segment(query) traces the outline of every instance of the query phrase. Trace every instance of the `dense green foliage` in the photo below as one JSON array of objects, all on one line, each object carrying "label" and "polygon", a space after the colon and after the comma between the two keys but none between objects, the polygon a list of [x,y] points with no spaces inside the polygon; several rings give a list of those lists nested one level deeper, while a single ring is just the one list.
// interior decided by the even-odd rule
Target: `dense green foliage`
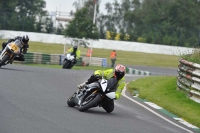
[{"label": "dense green foliage", "polygon": [[[105,34],[110,32],[109,39],[116,40],[124,40],[140,42],[177,46],[196,47],[200,45],[200,18],[198,17],[200,13],[200,0],[138,0],[116,0],[112,3],[108,2],[105,6],[106,13],[102,13],[97,10],[97,16],[96,23],[99,30],[99,37],[102,39],[107,39],[109,36]],[[89,16],[92,17],[94,8],[93,3],[89,0],[83,0],[82,3],[83,7],[89,7]],[[75,3],[77,10],[81,8],[81,2],[78,0]],[[123,37],[127,35],[131,37],[128,40]]]},{"label": "dense green foliage", "polygon": [[0,0],[0,29],[7,30],[26,31],[35,32],[54,33],[60,34],[63,33],[59,30],[64,28],[59,24],[57,28],[57,29],[53,26],[53,22],[51,17],[47,11],[43,9],[46,7],[46,2],[43,0]]},{"label": "dense green foliage", "polygon": [[113,3],[106,3],[107,15],[100,15],[99,19],[101,35],[105,33],[105,29],[112,32],[118,32],[121,34],[127,33],[126,34],[130,35],[130,41],[138,41],[142,42],[160,44],[169,45],[188,46],[192,47],[200,45],[200,36],[199,38],[200,30],[200,18],[198,17],[200,14],[200,0],[142,0],[144,1],[136,0],[121,0],[121,4],[116,1]]},{"label": "dense green foliage", "polygon": [[190,62],[191,62],[195,63],[200,64],[200,49],[199,48],[195,48],[191,54],[186,54],[181,56],[181,58],[182,58]]}]

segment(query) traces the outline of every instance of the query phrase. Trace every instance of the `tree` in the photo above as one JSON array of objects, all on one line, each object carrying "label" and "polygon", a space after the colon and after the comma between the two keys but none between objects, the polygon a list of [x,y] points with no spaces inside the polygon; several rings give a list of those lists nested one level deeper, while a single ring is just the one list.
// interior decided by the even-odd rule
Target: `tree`
[{"label": "tree", "polygon": [[81,39],[83,38],[90,39],[88,38],[93,39],[99,39],[98,29],[97,29],[96,25],[93,24],[92,20],[93,19],[87,16],[88,10],[87,8],[83,8],[79,10],[75,13],[75,16],[73,20],[69,22],[70,23],[66,25],[66,28],[64,32],[65,36],[71,37],[74,38],[79,38]]},{"label": "tree", "polygon": [[[10,0],[4,1],[6,0],[0,0],[0,29],[9,29],[9,27],[15,27],[16,25],[15,23],[15,26],[7,25],[11,22],[9,22],[9,18],[13,18],[15,20],[17,20],[16,16],[15,18],[14,16],[15,10],[15,6],[16,8],[17,2],[14,0]],[[12,21],[14,22],[16,21]]]},{"label": "tree", "polygon": [[22,0],[0,0],[0,26],[2,29],[9,30],[28,31],[32,31],[32,32],[36,31],[40,31],[42,30],[37,28],[41,28],[44,26],[39,26],[39,24],[44,25],[43,19],[42,18],[47,15],[47,11],[44,10],[46,3],[44,0],[30,0],[32,1]]},{"label": "tree", "polygon": [[[191,46],[198,46],[200,43],[200,18],[198,17],[200,13],[200,0],[122,0],[120,5],[116,0],[112,3],[106,3],[107,14],[101,14],[98,16],[97,23],[100,30],[100,37],[104,39],[106,35],[106,31],[108,31],[121,34],[120,40],[124,40],[124,36],[126,35],[130,36],[125,39],[125,40],[140,41],[150,43],[168,45]],[[112,37],[109,39],[113,39]]]},{"label": "tree", "polygon": [[56,30],[56,34],[61,35],[65,34],[62,32],[64,32],[64,28],[62,24],[60,22]]},{"label": "tree", "polygon": [[23,29],[21,30],[28,31],[34,31],[35,29],[35,22],[37,22],[37,18],[39,15],[39,17],[43,16],[47,14],[47,12],[42,9],[45,8],[46,4],[47,3],[43,0],[33,0],[29,1],[25,0],[18,0],[17,7],[15,7],[19,9],[19,11],[17,13],[19,17],[19,19],[23,25]]},{"label": "tree", "polygon": [[54,31],[53,22],[51,16],[49,19],[47,16],[46,20],[45,24],[46,23],[45,27],[46,33],[54,33]]},{"label": "tree", "polygon": [[[199,28],[200,24],[200,22],[199,24],[200,19],[196,19],[200,11],[199,6],[200,3],[196,1],[192,0],[167,0],[169,1],[163,0],[144,0],[142,4],[141,2],[141,7],[135,10],[134,10],[133,14],[137,19],[135,20],[140,20],[140,22],[134,21],[134,23],[136,26],[135,30],[139,32],[138,37],[146,38],[146,40],[150,43],[162,44],[173,45],[188,46],[188,42],[189,43],[194,46],[198,44],[198,34],[198,33],[194,30]],[[173,40],[179,40],[178,42]]]}]

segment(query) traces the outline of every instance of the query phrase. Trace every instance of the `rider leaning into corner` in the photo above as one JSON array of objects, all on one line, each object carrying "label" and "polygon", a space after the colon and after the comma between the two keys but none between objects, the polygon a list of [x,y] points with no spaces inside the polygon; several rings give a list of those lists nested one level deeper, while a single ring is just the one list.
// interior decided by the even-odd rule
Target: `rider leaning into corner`
[{"label": "rider leaning into corner", "polygon": [[81,53],[77,46],[74,46],[68,50],[68,53],[70,53],[74,55],[75,55],[74,65],[75,64],[76,64],[78,58],[79,60],[80,56]]},{"label": "rider leaning into corner", "polygon": [[[120,64],[118,64],[114,69],[100,70],[96,70],[92,76],[86,81],[79,85],[78,86],[79,89],[81,89],[85,87],[86,85],[94,82],[103,77],[106,79],[112,78],[116,78],[118,81],[118,83],[116,87],[115,95],[115,99],[118,100],[120,98],[121,94],[122,91],[125,85],[125,77],[124,77],[126,70],[125,66],[124,66]],[[106,103],[101,106],[107,111],[112,112],[114,109],[114,100],[108,99],[104,99],[107,100],[103,102]]]},{"label": "rider leaning into corner", "polygon": [[[3,42],[2,45],[2,51],[3,51],[7,44],[14,41],[18,39],[19,40],[20,40],[23,45],[24,46],[20,49],[20,53],[19,57],[15,57],[14,60],[23,61],[25,61],[24,54],[26,54],[29,47],[28,41],[29,43],[29,39],[28,35],[25,35],[21,37],[19,36],[18,36],[12,39],[10,39],[6,42]],[[12,62],[11,63],[12,65]]]}]

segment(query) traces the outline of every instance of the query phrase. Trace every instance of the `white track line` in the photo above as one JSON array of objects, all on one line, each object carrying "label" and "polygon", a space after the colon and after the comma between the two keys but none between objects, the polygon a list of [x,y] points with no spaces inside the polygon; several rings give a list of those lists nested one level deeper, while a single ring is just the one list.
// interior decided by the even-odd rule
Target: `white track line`
[{"label": "white track line", "polygon": [[174,125],[175,126],[176,126],[190,133],[195,133],[191,131],[173,122],[161,115],[154,111],[148,107],[144,105],[129,97],[125,94],[126,88],[126,86],[125,86],[122,92],[122,95],[128,99],[132,101],[146,109],[156,115],[168,122]]}]

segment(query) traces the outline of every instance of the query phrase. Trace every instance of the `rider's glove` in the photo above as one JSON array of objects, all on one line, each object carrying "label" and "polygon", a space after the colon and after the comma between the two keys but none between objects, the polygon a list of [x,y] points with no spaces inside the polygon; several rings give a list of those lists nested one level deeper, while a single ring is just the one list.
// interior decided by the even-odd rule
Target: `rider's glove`
[{"label": "rider's glove", "polygon": [[94,74],[95,80],[103,79],[102,78],[102,76],[98,74],[96,74],[95,76]]},{"label": "rider's glove", "polygon": [[23,56],[24,54],[20,52],[19,56]]},{"label": "rider's glove", "polygon": [[26,54],[28,49],[23,49],[23,52],[21,53]]},{"label": "rider's glove", "polygon": [[84,82],[77,86],[78,87],[78,89],[82,89],[86,86],[86,82]]}]

